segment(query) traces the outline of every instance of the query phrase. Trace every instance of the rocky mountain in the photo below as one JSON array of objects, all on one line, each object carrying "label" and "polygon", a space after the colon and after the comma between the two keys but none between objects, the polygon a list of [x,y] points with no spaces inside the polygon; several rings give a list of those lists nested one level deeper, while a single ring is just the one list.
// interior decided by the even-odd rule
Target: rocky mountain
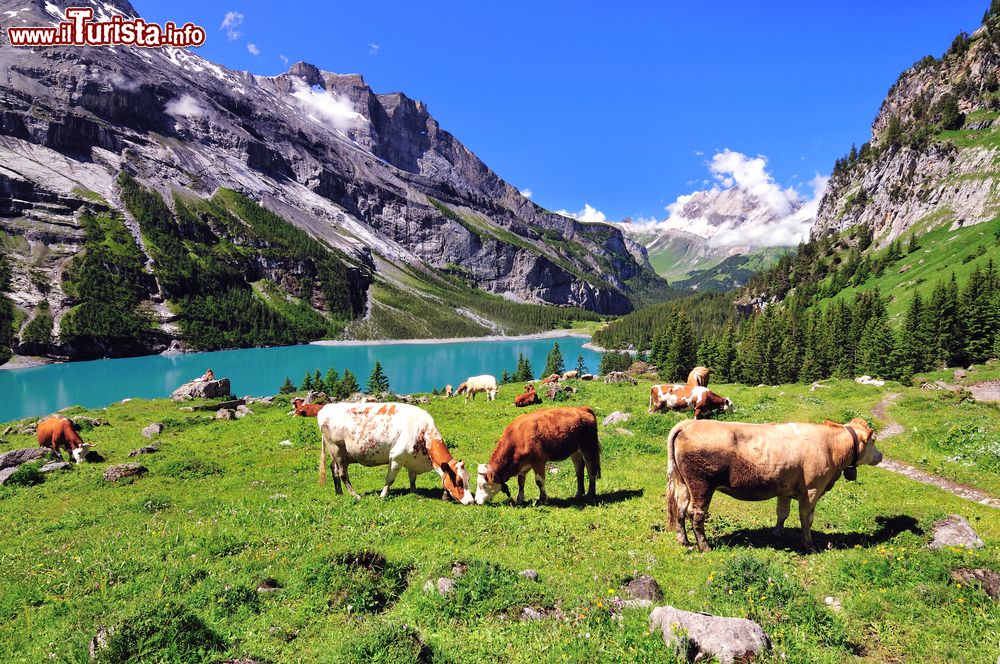
[{"label": "rocky mountain", "polygon": [[[242,305],[246,333],[261,343],[294,341],[336,334],[356,337],[439,336],[521,331],[555,324],[577,312],[621,314],[665,288],[636,246],[611,224],[589,224],[548,212],[522,196],[434,120],[425,104],[401,93],[377,94],[357,74],[340,75],[301,62],[274,78],[226,69],[182,48],[10,48],[4,31],[0,36],[0,236],[9,308],[4,315],[13,322],[12,348],[57,356],[82,357],[159,351],[168,346],[206,348],[254,343],[224,334],[226,325],[207,313],[210,307]],[[51,25],[62,18],[62,9],[88,2],[0,1],[5,24]],[[96,20],[137,16],[128,1],[92,2]],[[117,282],[101,282],[93,255],[102,253]],[[123,305],[136,316],[125,328],[105,314]],[[556,305],[562,313],[541,312],[530,304]],[[76,335],[77,344],[64,340],[64,322]]]},{"label": "rocky mountain", "polygon": [[1000,84],[1000,18],[988,12],[983,25],[971,35],[959,34],[943,57],[927,56],[902,73],[888,93],[872,126],[871,141],[838,161],[819,211],[813,231],[814,237],[840,232],[862,223],[872,230],[877,246],[884,246],[903,234],[926,232],[943,224],[953,229],[994,219],[1000,211],[1000,194],[997,189],[998,175],[995,164],[1000,148]]}]

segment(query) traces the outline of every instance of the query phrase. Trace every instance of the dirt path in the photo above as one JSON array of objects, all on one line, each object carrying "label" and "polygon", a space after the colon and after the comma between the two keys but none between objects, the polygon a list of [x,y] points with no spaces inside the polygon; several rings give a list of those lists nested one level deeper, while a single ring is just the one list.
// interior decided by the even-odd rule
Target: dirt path
[{"label": "dirt path", "polygon": [[[994,508],[1000,509],[1000,500],[980,490],[931,474],[909,465],[895,460],[884,458],[879,467],[909,478],[918,482],[936,487],[964,499]],[[901,395],[897,393],[887,393],[875,407],[872,412],[875,417],[886,423],[885,428],[879,433],[878,438],[882,439],[898,435],[905,430],[903,426],[889,417],[886,412],[887,408],[898,400]]]},{"label": "dirt path", "polygon": [[983,402],[993,402],[1000,401],[1000,380],[991,380],[972,385],[967,388],[972,394],[974,399]]}]

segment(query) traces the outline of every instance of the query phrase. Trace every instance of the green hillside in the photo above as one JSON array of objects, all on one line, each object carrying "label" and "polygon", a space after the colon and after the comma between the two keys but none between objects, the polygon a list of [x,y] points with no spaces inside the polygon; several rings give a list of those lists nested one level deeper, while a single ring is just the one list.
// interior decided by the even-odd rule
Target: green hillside
[{"label": "green hillside", "polygon": [[[953,567],[994,567],[1000,547],[999,512],[878,468],[861,467],[857,483],[840,482],[819,502],[814,527],[819,553],[802,554],[794,510],[784,539],[773,540],[774,501],[739,502],[720,494],[713,500],[707,532],[712,552],[691,553],[666,528],[663,498],[667,432],[682,415],[647,415],[648,380],[633,387],[580,382],[570,404],[591,404],[600,420],[613,411],[627,412],[630,420],[601,430],[602,468],[597,505],[575,506],[572,463],[556,463],[546,479],[551,505],[514,507],[501,496],[485,507],[442,502],[434,474],[419,476],[417,495],[408,494],[404,472],[387,500],[378,499],[386,469],[351,466],[351,479],[363,496],[359,502],[317,485],[318,430],[314,419],[287,417],[289,397],[251,406],[255,414],[236,421],[216,421],[209,412],[183,412],[171,401],[134,400],[89,412],[75,407],[67,414],[101,417],[110,424],[81,432],[113,463],[137,460],[150,470],[144,477],[114,485],[103,482],[104,464],[86,464],[47,476],[41,485],[0,487],[0,517],[7,526],[4,564],[0,570],[0,659],[5,662],[89,661],[88,644],[102,627],[111,636],[98,661],[218,662],[239,659],[273,662],[403,662],[676,661],[648,626],[649,609],[621,607],[621,584],[640,574],[653,575],[664,591],[663,605],[759,620],[775,644],[765,662],[993,661],[1000,636],[1000,614],[981,588],[948,581]],[[760,422],[868,416],[889,391],[901,394],[886,416],[906,424],[907,432],[878,443],[884,453],[992,492],[1000,490],[988,442],[1000,435],[1000,413],[995,408],[892,383],[883,390],[838,380],[818,393],[797,385],[770,387],[712,386],[738,405],[731,419]],[[520,412],[509,403],[522,385],[510,385],[493,402],[432,399],[427,406],[456,456],[470,465],[485,461],[504,426]],[[982,550],[926,549],[934,522],[950,513],[966,516],[987,544]],[[450,575],[455,562],[469,566],[449,598],[423,592],[426,581]],[[139,430],[153,420],[165,424],[158,452],[129,459],[128,451],[149,443]],[[0,451],[36,445],[33,436],[6,433]],[[537,621],[520,617],[525,606],[550,614]],[[517,576],[525,568],[538,571],[538,583]],[[530,478],[526,492],[531,500],[538,492]]]}]

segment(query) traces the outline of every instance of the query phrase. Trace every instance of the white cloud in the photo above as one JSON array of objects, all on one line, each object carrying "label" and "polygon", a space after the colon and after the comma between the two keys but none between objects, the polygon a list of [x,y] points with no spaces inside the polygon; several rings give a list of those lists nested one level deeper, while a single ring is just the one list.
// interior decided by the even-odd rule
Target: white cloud
[{"label": "white cloud", "polygon": [[303,109],[311,119],[322,124],[329,124],[341,132],[345,132],[357,124],[366,120],[361,114],[357,113],[349,101],[318,86],[310,87],[303,79],[295,78],[293,84],[294,89],[292,96],[299,100]]},{"label": "white cloud", "polygon": [[694,155],[699,157],[704,156],[704,152],[700,150],[695,150],[693,153]]},{"label": "white cloud", "polygon": [[201,106],[195,98],[186,94],[184,94],[178,98],[168,101],[165,106],[165,112],[175,117],[183,117],[190,118],[201,117],[207,113]]},{"label": "white cloud", "polygon": [[260,55],[260,50],[253,42],[248,42],[246,46],[249,53],[255,56]]},{"label": "white cloud", "polygon": [[375,56],[379,54],[380,45],[376,43],[369,43],[369,55]]},{"label": "white cloud", "polygon": [[559,210],[555,213],[584,222],[591,223],[605,223],[607,219],[604,213],[585,203],[584,209],[574,213],[564,210]]},{"label": "white cloud", "polygon": [[228,39],[232,41],[238,39],[241,34],[237,29],[242,23],[245,18],[243,14],[235,11],[230,11],[225,14],[225,16],[220,28],[226,31]]},{"label": "white cloud", "polygon": [[829,178],[817,174],[810,180],[811,196],[803,197],[795,187],[781,188],[767,168],[767,159],[763,156],[752,157],[726,149],[713,155],[708,165],[713,179],[703,181],[705,189],[680,196],[666,207],[669,216],[662,221],[641,224],[644,230],[667,229],[683,230],[708,238],[711,244],[718,246],[791,246],[807,238]]},{"label": "white cloud", "polygon": [[282,54],[279,54],[278,57],[286,67],[289,63],[289,61],[288,57]]},{"label": "white cloud", "polygon": [[530,188],[526,188],[519,191],[520,194],[526,198],[532,198],[533,194],[533,192]]}]

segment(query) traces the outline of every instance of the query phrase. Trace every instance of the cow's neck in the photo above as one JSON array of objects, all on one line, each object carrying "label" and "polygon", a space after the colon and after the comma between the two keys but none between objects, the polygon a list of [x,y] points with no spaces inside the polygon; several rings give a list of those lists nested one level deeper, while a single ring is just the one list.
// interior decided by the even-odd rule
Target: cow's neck
[{"label": "cow's neck", "polygon": [[446,464],[452,460],[452,456],[442,440],[435,438],[429,442],[427,449],[428,455],[434,468],[440,470],[441,466]]},{"label": "cow's neck", "polygon": [[842,469],[851,467],[857,465],[860,454],[860,443],[856,433],[849,425],[843,425],[847,435],[847,446],[844,452],[843,459],[840,464]]}]

